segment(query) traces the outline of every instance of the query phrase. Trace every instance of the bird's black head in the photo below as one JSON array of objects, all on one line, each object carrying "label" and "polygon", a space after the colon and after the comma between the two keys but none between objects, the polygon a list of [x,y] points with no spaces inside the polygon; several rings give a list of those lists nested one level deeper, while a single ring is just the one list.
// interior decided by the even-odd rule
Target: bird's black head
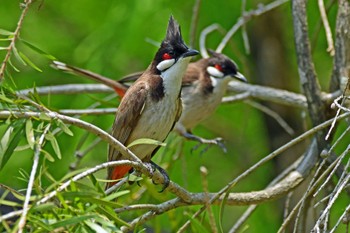
[{"label": "bird's black head", "polygon": [[172,66],[180,59],[187,57],[193,56],[198,54],[198,51],[194,50],[188,48],[184,42],[181,34],[181,30],[179,25],[173,17],[171,16],[168,24],[166,36],[162,42],[160,47],[156,54],[152,65],[157,73],[160,73],[166,70]]},{"label": "bird's black head", "polygon": [[207,70],[210,75],[216,78],[223,78],[229,76],[229,77],[233,77],[241,81],[247,82],[246,78],[240,73],[238,72],[238,68],[236,64],[228,57],[223,54],[219,53],[216,52],[212,50],[208,50],[211,56],[208,60],[208,65]]}]

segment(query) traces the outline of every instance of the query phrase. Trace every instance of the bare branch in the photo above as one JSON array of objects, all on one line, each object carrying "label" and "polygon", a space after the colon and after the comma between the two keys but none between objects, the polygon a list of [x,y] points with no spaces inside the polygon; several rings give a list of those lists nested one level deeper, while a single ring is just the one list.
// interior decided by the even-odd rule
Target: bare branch
[{"label": "bare branch", "polygon": [[48,124],[45,128],[43,132],[35,146],[35,149],[33,163],[26,192],[26,194],[23,206],[23,211],[20,219],[18,225],[19,226],[18,231],[19,233],[23,232],[26,222],[26,218],[29,208],[29,203],[33,186],[34,184],[35,177],[37,170],[39,162],[39,154],[40,156],[42,146],[44,142],[44,139],[52,124]]},{"label": "bare branch", "polygon": [[349,30],[350,26],[350,5],[349,1],[345,0],[339,0],[339,4],[337,18],[336,23],[335,46],[335,54],[333,64],[333,68],[331,80],[329,90],[332,92],[340,89],[343,90],[345,89],[340,87],[340,81],[342,77],[349,77],[348,71],[350,63],[350,34]]},{"label": "bare branch", "polygon": [[198,24],[199,13],[199,9],[201,4],[201,0],[196,0],[196,1],[193,7],[192,14],[191,24],[190,31],[190,37],[189,44],[191,48],[195,47],[196,35],[196,31]]},{"label": "bare branch", "polygon": [[329,52],[331,56],[334,56],[334,48],[332,34],[330,26],[328,20],[323,0],[318,0],[318,3],[321,16],[322,22],[323,23],[326,35],[326,37],[328,45],[327,52]]},{"label": "bare branch", "polygon": [[[324,103],[322,101],[320,87],[316,75],[314,65],[312,59],[309,39],[308,36],[308,29],[306,11],[306,0],[292,0],[293,26],[294,24],[294,37],[297,57],[298,65],[298,69],[300,78],[300,82],[308,104],[308,109],[312,122],[313,126],[318,125],[326,120]],[[322,139],[319,134],[318,140],[320,143]]]},{"label": "bare branch", "polygon": [[254,17],[261,15],[271,10],[276,8],[285,3],[289,1],[290,0],[277,0],[275,1],[270,3],[264,6],[263,5],[259,5],[257,9],[249,11],[246,12],[243,16],[239,18],[235,25],[233,25],[231,29],[228,32],[222,40],[216,50],[216,52],[222,52],[224,48],[228,42],[237,30]]}]

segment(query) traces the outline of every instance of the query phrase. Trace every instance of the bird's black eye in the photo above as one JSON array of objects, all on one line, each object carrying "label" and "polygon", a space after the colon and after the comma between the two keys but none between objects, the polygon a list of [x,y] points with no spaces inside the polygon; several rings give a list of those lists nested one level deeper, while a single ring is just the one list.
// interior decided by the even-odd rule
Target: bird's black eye
[{"label": "bird's black eye", "polygon": [[217,64],[214,65],[214,66],[217,70],[222,71],[223,71],[223,67],[221,65]]}]

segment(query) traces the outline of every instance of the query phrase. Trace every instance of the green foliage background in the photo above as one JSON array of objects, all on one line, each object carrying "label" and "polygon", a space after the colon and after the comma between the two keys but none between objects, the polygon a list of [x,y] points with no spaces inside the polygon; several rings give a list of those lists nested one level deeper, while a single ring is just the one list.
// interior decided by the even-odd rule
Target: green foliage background
[{"label": "green foliage background", "polygon": [[[150,62],[157,48],[146,40],[160,42],[164,36],[169,15],[173,15],[180,24],[185,41],[189,42],[189,32],[194,1],[180,0],[175,1],[157,0],[129,1],[57,1],[47,0],[35,2],[31,7],[24,21],[20,37],[28,41],[62,61],[97,72],[111,78],[117,79],[127,74],[145,69]],[[244,103],[221,105],[216,114],[195,129],[195,133],[203,137],[224,137],[229,152],[225,155],[219,148],[213,147],[201,155],[199,149],[191,153],[191,149],[196,143],[186,141],[183,148],[179,150],[181,138],[172,134],[168,140],[168,147],[160,151],[153,159],[164,167],[171,165],[168,170],[171,179],[193,192],[203,191],[199,168],[204,165],[209,171],[208,178],[209,190],[215,192],[271,151],[271,144],[266,123],[266,116],[257,110]],[[22,44],[18,43],[18,49],[27,55],[43,72],[38,72],[32,68],[14,62],[21,72],[10,71],[14,79],[7,78],[3,84],[11,87],[16,90],[42,86],[75,83],[89,83],[90,81],[54,70],[49,66],[51,61],[35,53]],[[281,34],[275,44],[283,48],[283,60],[286,65],[283,71],[284,89],[299,92],[298,76],[294,48],[290,3],[287,3],[272,12],[276,20],[269,21],[270,25],[279,24]],[[210,24],[219,23],[226,32],[236,22],[241,13],[241,1],[202,1],[200,9],[196,43],[198,49],[198,38],[200,31]],[[308,1],[310,36],[313,40],[313,54],[322,87],[327,87],[332,65],[332,58],[326,53],[326,43],[323,30],[319,28],[320,20],[316,1]],[[74,137],[62,134],[57,137],[63,158],[50,162],[41,160],[45,169],[57,180],[69,173],[69,164],[75,161],[74,152],[84,132],[71,126]],[[274,202],[261,205],[248,222],[248,232],[276,232],[282,219],[282,202]],[[28,184],[20,178],[20,168],[29,173],[32,165],[32,150],[14,152],[8,164],[0,171],[0,182],[16,189],[23,189]],[[260,83],[259,76],[254,54],[247,54],[244,48],[240,30],[235,35],[223,52],[236,61],[241,71],[251,83]],[[51,109],[85,108],[107,95],[99,94],[82,94],[78,95],[55,95],[42,97],[43,103]],[[280,163],[272,162],[259,169],[235,187],[234,191],[250,191],[264,188],[282,168]],[[179,227],[198,207],[176,209],[147,223],[159,231],[168,227]],[[0,0],[0,28],[11,31],[15,29],[20,13],[19,2],[11,0]],[[79,168],[91,167],[106,161],[107,143],[99,143],[82,161]],[[141,185],[147,185],[148,189],[142,199],[137,201],[158,203],[171,195],[167,192],[157,194],[158,187],[142,180]],[[226,207],[223,221],[224,229],[228,229],[247,207]],[[108,131],[114,119],[113,115],[81,117],[84,120],[92,123]],[[257,43],[263,39],[256,37],[255,30],[263,15],[251,20],[247,25],[250,41]],[[214,31],[207,39],[207,47],[215,49],[224,35]],[[247,9],[256,8],[257,4],[270,2],[253,0],[247,2]],[[329,13],[330,22],[333,26],[336,11],[333,6]],[[105,107],[117,106],[119,102],[115,99],[104,104]],[[268,86],[276,86],[280,77],[272,77]],[[85,147],[89,145],[95,137],[91,135],[86,139]],[[51,144],[46,144],[44,149],[54,154]],[[51,181],[43,177],[43,187],[50,185]],[[105,178],[105,171],[98,173],[98,178]],[[220,207],[213,207],[217,218]],[[293,137],[285,136],[281,145]],[[135,192],[140,188],[135,184],[131,192]],[[7,46],[6,41],[0,41],[0,46]],[[26,144],[25,135],[19,144]],[[6,127],[0,125],[1,135]],[[3,59],[4,51],[0,51],[0,58]],[[270,71],[262,69],[268,76]],[[126,199],[131,199],[129,193]],[[300,114],[298,109],[295,114]]]}]

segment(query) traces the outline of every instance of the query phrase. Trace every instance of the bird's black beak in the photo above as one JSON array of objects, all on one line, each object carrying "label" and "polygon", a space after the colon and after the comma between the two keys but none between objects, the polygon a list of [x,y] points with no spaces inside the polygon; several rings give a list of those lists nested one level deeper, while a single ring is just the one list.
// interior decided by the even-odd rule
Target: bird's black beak
[{"label": "bird's black beak", "polygon": [[198,55],[200,53],[198,51],[193,49],[189,49],[187,52],[182,55],[182,57],[186,58],[184,57],[186,57]]},{"label": "bird's black beak", "polygon": [[238,72],[234,74],[231,74],[230,76],[235,78],[239,80],[240,81],[244,82],[248,82],[244,75]]}]

